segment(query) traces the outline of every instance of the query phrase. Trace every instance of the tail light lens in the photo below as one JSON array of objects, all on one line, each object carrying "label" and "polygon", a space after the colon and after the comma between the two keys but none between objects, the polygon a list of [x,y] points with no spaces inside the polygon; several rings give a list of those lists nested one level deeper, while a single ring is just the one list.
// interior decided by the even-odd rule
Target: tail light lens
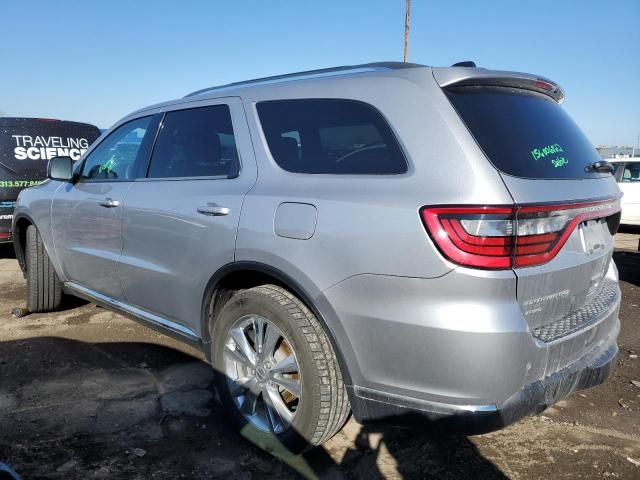
[{"label": "tail light lens", "polygon": [[586,220],[609,217],[620,211],[620,200],[607,200],[603,201],[574,204],[546,205],[531,205],[507,207],[499,206],[449,207],[451,206],[425,207],[421,210],[421,217],[429,234],[445,257],[460,265],[486,269],[506,269],[544,264],[554,258],[578,224]]}]

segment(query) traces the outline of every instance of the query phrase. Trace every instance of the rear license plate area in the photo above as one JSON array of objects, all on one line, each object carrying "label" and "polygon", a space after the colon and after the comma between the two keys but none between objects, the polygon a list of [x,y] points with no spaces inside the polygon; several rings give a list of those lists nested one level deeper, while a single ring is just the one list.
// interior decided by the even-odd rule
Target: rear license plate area
[{"label": "rear license plate area", "polygon": [[588,255],[600,255],[604,253],[605,247],[604,230],[602,227],[600,220],[590,220],[580,224],[579,229],[580,237],[584,251]]}]

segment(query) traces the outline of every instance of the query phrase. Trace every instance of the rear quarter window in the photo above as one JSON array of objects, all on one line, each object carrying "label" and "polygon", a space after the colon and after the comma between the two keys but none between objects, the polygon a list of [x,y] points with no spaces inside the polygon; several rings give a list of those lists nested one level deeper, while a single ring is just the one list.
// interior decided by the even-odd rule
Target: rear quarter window
[{"label": "rear quarter window", "polygon": [[401,174],[407,172],[407,164],[399,145],[384,118],[375,108],[362,102],[336,99],[302,99],[261,102],[257,104],[257,110],[270,152],[276,163],[283,169],[290,172],[309,174],[363,174],[384,175]]},{"label": "rear quarter window", "polygon": [[601,160],[594,147],[563,108],[552,99],[545,95],[520,89],[497,87],[449,87],[445,93],[473,136],[488,158],[498,170],[513,176],[538,179],[574,179],[604,176],[587,168],[591,163]]}]

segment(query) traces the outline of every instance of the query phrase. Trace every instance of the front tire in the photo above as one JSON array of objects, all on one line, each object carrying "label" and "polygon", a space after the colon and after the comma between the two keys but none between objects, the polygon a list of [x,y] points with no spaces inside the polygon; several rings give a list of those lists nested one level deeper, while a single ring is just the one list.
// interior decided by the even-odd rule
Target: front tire
[{"label": "front tire", "polygon": [[283,288],[273,285],[263,285],[236,293],[222,309],[212,326],[212,363],[218,375],[217,385],[221,400],[244,435],[263,448],[276,449],[283,445],[290,452],[299,453],[321,444],[333,436],[344,424],[350,411],[350,406],[335,353],[322,326],[313,314],[299,299]]},{"label": "front tire", "polygon": [[26,236],[25,255],[27,274],[27,310],[35,313],[48,312],[56,310],[61,306],[63,294],[62,291],[62,283],[58,277],[51,261],[44,247],[41,236],[35,226],[31,225],[27,227]]}]

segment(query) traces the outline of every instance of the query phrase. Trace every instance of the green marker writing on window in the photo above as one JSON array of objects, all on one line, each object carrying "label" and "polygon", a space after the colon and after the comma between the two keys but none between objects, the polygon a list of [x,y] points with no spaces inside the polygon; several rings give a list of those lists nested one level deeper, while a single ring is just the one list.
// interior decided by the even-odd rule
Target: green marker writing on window
[{"label": "green marker writing on window", "polygon": [[542,148],[536,148],[530,151],[533,158],[537,161],[541,158],[544,158],[550,155],[564,152],[562,148],[559,144],[555,143],[555,144],[548,145]]},{"label": "green marker writing on window", "polygon": [[557,168],[567,165],[570,162],[564,157],[559,157],[552,159],[551,162],[554,167]]}]

